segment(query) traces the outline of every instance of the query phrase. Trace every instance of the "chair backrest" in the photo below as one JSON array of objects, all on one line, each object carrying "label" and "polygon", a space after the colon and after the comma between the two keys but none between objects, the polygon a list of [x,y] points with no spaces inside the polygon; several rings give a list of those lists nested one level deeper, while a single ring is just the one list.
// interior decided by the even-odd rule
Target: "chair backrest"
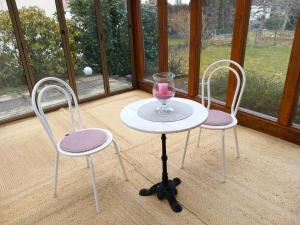
[{"label": "chair backrest", "polygon": [[[83,125],[76,96],[74,92],[70,86],[64,81],[55,77],[47,77],[42,79],[36,83],[33,89],[31,98],[33,110],[40,121],[47,134],[56,149],[57,142],[43,110],[42,105],[42,99],[44,94],[48,91],[52,90],[56,90],[63,94],[66,100],[68,105],[68,109],[71,122],[71,127],[72,131],[76,131],[76,125],[72,109],[72,100],[74,101],[75,109],[78,118],[79,124],[80,129],[83,129]],[[47,82],[52,82],[48,85],[44,85],[38,93],[39,86]],[[61,85],[53,84],[53,82]]]},{"label": "chair backrest", "polygon": [[[207,99],[208,103],[207,105],[207,109],[209,109],[211,104],[210,85],[211,77],[216,73],[220,71],[225,69],[231,71],[235,76],[237,81],[233,100],[231,106],[231,115],[236,116],[236,115],[241,99],[245,87],[246,79],[245,72],[243,68],[236,62],[232,60],[227,60],[223,59],[225,60],[220,60],[215,62],[208,66],[208,67],[205,71],[202,78],[201,88],[202,96],[202,103],[204,106],[205,100],[205,84],[207,84]],[[230,66],[230,64],[234,65],[238,70]],[[241,80],[240,75],[241,73],[242,78]],[[224,65],[225,63],[229,65]],[[207,78],[207,83],[206,80],[206,76]]]}]

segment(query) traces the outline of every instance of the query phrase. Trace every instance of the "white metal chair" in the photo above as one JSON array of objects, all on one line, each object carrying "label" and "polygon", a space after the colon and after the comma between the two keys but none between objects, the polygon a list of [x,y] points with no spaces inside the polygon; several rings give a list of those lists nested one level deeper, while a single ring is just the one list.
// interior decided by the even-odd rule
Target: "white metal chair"
[{"label": "white metal chair", "polygon": [[[201,128],[209,129],[214,130],[221,130],[222,144],[221,160],[222,162],[221,169],[222,181],[225,182],[225,130],[230,128],[234,129],[235,142],[237,153],[237,157],[239,157],[239,149],[237,135],[236,126],[238,122],[236,116],[237,112],[241,99],[244,90],[246,79],[245,73],[243,69],[239,64],[234,61],[230,60],[220,60],[211,64],[205,71],[202,78],[201,91],[202,97],[201,97],[203,106],[205,103],[205,99],[207,99],[207,109],[209,113],[207,120],[200,127],[197,145],[199,147],[200,138],[201,132]],[[231,107],[231,114],[222,111],[216,110],[210,110],[211,102],[210,89],[210,85],[211,77],[216,73],[225,69],[231,71],[235,75],[236,79],[236,87]],[[181,164],[181,168],[183,168],[190,134],[190,130],[189,129],[187,136],[184,150]],[[205,98],[205,84],[207,84],[207,98]],[[234,65],[238,70],[237,70],[229,65],[224,65],[225,63]],[[242,77],[242,81],[240,78],[239,71]],[[205,80],[208,75],[207,81]]]},{"label": "white metal chair", "polygon": [[[113,139],[113,135],[108,130],[97,128],[84,128],[84,126],[81,117],[77,100],[73,90],[68,84],[60,79],[53,77],[48,77],[42,79],[36,83],[32,92],[32,104],[34,112],[40,121],[56,151],[55,166],[54,191],[54,197],[56,196],[57,190],[58,164],[60,153],[66,156],[75,157],[85,157],[90,173],[96,206],[97,214],[100,210],[99,205],[98,195],[96,187],[93,164],[91,156],[93,154],[103,150],[112,143],[114,146],[126,181],[127,177],[120,155],[119,149],[116,143]],[[69,114],[71,122],[71,132],[63,137],[57,142],[51,128],[45,115],[41,104],[43,96],[46,92],[51,90],[56,90],[63,94],[67,101]],[[72,100],[74,101],[75,109],[75,116],[77,113],[77,117],[79,124],[79,129],[76,126],[72,109]],[[44,85],[37,94],[37,91],[41,85],[49,81],[55,84]]]}]

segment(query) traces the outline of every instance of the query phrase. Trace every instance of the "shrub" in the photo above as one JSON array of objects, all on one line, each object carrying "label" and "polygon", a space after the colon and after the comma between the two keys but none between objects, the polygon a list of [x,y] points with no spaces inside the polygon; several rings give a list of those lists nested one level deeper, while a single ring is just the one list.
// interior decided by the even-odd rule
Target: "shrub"
[{"label": "shrub", "polygon": [[[279,78],[275,76],[271,77],[264,77],[259,74],[258,75],[256,71],[248,70],[246,72],[247,78],[246,83],[245,90],[243,94],[240,106],[254,111],[262,113],[275,117],[277,117],[279,107],[283,89],[284,82]],[[227,85],[227,76],[217,76],[213,78],[211,85],[211,93],[213,98],[224,101],[224,93],[226,93]]]}]

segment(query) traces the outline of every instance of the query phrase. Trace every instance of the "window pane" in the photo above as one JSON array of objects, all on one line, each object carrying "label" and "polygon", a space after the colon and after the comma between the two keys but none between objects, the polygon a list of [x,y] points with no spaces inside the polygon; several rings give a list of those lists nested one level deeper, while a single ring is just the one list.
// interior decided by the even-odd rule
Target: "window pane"
[{"label": "window pane", "polygon": [[[66,64],[63,51],[59,25],[57,18],[56,6],[54,0],[43,0],[45,1],[34,0],[28,1],[16,0],[21,24],[21,28],[24,35],[25,43],[28,54],[34,77],[36,82],[45,77],[53,76],[67,81],[68,76],[67,75]],[[56,91],[52,91],[46,94],[44,100],[46,105],[53,105],[62,101],[63,97]]]},{"label": "window pane", "polygon": [[20,63],[19,52],[17,48],[17,44],[9,14],[7,6],[5,0],[0,0],[0,57],[0,120],[5,119],[31,111],[31,106],[30,97],[25,78],[24,72]]},{"label": "window pane", "polygon": [[104,35],[106,51],[106,54],[108,65],[110,80],[109,78],[110,86],[110,90],[115,91],[132,87],[132,69],[131,58],[130,39],[128,24],[128,17],[127,0],[102,0],[102,12],[104,23]]},{"label": "window pane", "polygon": [[169,70],[175,74],[175,82],[176,88],[181,90],[188,91],[188,80],[189,58],[189,48],[190,26],[190,13],[189,0],[181,1],[172,0],[168,0],[168,55],[168,62]]},{"label": "window pane", "polygon": [[[234,18],[235,12],[235,0],[224,0],[226,1],[216,0],[211,1],[209,0],[205,0],[203,3],[202,24],[201,45],[202,43],[201,55],[200,74],[204,73],[205,70],[209,65],[218,60],[225,59],[230,59],[232,38]],[[227,86],[228,70],[224,71],[221,71],[213,76],[211,82],[211,95],[213,99],[218,100],[224,102],[226,98]],[[201,75],[200,76],[200,84],[201,82]],[[199,92],[201,95],[201,90]]]},{"label": "window pane", "polygon": [[299,12],[299,5],[292,1],[288,4],[284,1],[279,1],[271,0],[263,4],[259,1],[253,1],[251,11],[245,60],[244,67],[246,71],[247,81],[245,91],[242,99],[241,106],[247,109],[268,115],[276,118],[278,113],[288,65],[293,40],[296,21],[296,17]]},{"label": "window pane", "polygon": [[40,1],[38,0],[27,1],[17,0],[16,3],[17,3],[21,25],[25,40],[25,42],[33,72],[36,81],[44,77],[53,76],[65,79],[67,78],[66,67],[59,26],[57,19],[57,15],[55,1],[51,0]]},{"label": "window pane", "polygon": [[296,109],[293,122],[295,124],[300,125],[300,95],[298,95],[298,99],[296,107]]},{"label": "window pane", "polygon": [[69,4],[66,0],[64,6],[65,17],[68,29],[69,42],[71,49],[72,58],[74,66],[79,99],[104,94],[104,88],[102,71],[101,58],[98,39],[97,26],[94,1],[78,0],[71,0]]},{"label": "window pane", "polygon": [[152,76],[153,74],[158,72],[159,71],[158,66],[158,35],[157,12],[157,0],[142,0],[141,3],[142,23],[144,43],[144,47],[145,69],[145,79],[153,81]]}]

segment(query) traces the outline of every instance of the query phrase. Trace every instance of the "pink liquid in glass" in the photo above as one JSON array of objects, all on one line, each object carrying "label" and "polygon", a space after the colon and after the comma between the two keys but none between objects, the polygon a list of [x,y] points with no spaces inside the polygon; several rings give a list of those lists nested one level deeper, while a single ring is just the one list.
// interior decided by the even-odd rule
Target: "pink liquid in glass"
[{"label": "pink liquid in glass", "polygon": [[172,97],[173,97],[173,93],[172,92],[168,90],[168,83],[158,83],[158,90],[159,91],[155,92],[155,97],[159,99],[168,99]]},{"label": "pink liquid in glass", "polygon": [[160,95],[167,95],[168,93],[168,83],[158,83],[158,90],[159,88],[158,92],[162,94]]},{"label": "pink liquid in glass", "polygon": [[155,97],[159,99],[165,99],[163,100],[168,99],[172,97],[173,97],[173,93],[169,91],[168,92],[167,94],[162,94],[158,92],[155,93]]}]

